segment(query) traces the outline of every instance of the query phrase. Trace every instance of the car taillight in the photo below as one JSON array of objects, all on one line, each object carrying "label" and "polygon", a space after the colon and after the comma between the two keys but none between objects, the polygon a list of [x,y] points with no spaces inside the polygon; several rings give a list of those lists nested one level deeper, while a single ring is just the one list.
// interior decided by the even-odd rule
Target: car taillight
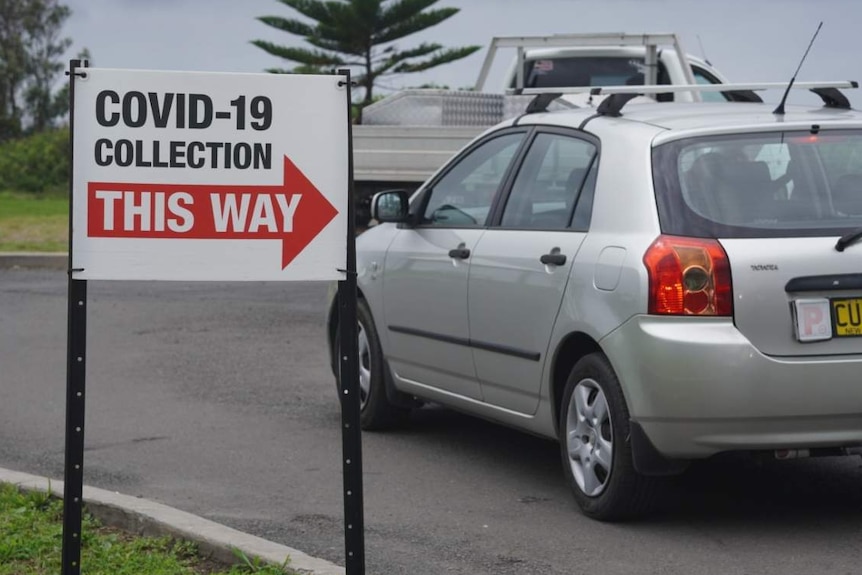
[{"label": "car taillight", "polygon": [[675,315],[701,315],[732,316],[732,286],[729,261],[725,251],[716,240],[661,235],[657,238],[645,253],[643,260],[649,274],[649,296],[648,309],[650,314]]}]

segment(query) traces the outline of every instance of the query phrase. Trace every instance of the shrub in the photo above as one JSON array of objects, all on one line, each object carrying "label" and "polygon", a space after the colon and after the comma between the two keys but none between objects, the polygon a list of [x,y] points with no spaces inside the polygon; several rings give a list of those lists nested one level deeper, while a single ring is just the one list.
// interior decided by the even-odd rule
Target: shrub
[{"label": "shrub", "polygon": [[70,172],[70,148],[68,127],[38,133],[22,138],[8,141],[0,144],[0,191],[10,191],[40,194],[62,193],[67,192]]}]

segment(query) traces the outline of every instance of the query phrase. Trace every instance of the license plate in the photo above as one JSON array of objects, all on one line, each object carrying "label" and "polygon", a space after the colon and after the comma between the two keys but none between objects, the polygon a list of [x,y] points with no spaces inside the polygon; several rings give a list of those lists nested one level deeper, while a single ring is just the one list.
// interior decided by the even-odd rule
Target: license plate
[{"label": "license plate", "polygon": [[862,298],[829,299],[825,298],[807,298],[795,300],[792,307],[795,333],[797,340],[801,342],[811,342],[828,340],[834,338],[853,337],[862,336]]},{"label": "license plate", "polygon": [[862,336],[862,298],[855,298],[851,299],[831,299],[832,317],[833,328],[835,337],[843,337]]}]

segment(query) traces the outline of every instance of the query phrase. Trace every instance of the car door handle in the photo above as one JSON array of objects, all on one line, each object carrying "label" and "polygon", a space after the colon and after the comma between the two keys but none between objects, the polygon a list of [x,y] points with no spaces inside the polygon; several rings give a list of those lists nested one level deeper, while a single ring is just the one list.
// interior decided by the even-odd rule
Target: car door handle
[{"label": "car door handle", "polygon": [[543,254],[540,258],[541,263],[547,265],[552,265],[561,266],[565,264],[567,260],[566,255],[558,253],[548,253],[550,254]]},{"label": "car door handle", "polygon": [[448,254],[450,258],[459,259],[465,259],[469,258],[470,254],[470,250],[464,247],[459,247],[449,251]]}]

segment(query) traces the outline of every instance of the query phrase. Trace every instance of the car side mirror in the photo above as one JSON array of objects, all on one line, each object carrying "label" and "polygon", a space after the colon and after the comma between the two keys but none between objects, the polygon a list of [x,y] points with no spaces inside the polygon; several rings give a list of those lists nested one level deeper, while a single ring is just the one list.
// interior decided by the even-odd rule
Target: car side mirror
[{"label": "car side mirror", "polygon": [[405,190],[391,190],[377,193],[372,197],[371,204],[371,218],[381,223],[402,223],[408,221],[409,196]]}]

